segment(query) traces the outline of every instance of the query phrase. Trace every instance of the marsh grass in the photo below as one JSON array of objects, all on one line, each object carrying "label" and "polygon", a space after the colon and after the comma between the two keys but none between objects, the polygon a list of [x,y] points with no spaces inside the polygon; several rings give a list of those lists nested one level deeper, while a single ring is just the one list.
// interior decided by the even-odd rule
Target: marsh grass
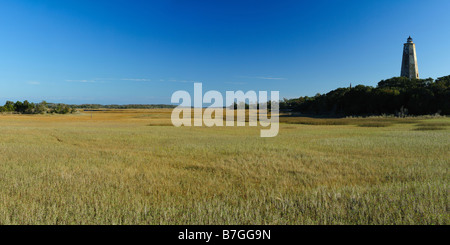
[{"label": "marsh grass", "polygon": [[[448,200],[450,130],[430,131],[410,130],[417,126],[398,119],[389,127],[357,127],[367,119],[344,119],[346,125],[325,120],[328,125],[317,119],[289,118],[296,122],[312,122],[308,124],[280,124],[280,134],[274,138],[259,138],[259,127],[150,127],[146,125],[170,124],[170,110],[125,110],[118,112],[83,112],[77,115],[0,115],[0,224],[449,224]],[[449,123],[447,118],[422,120],[416,119],[420,123]],[[159,116],[139,116],[154,113]],[[160,114],[166,114],[168,118],[160,118]]]},{"label": "marsh grass", "polygon": [[390,126],[396,124],[412,124],[420,122],[418,119],[410,118],[381,117],[351,118],[321,118],[299,117],[285,117],[281,116],[279,121],[282,123],[292,124],[315,125],[321,126],[324,125],[355,125],[363,127],[385,127]]},{"label": "marsh grass", "polygon": [[449,127],[450,127],[450,122],[436,121],[432,122],[422,122],[415,125],[418,126],[414,129],[419,131],[436,130],[444,130]]},{"label": "marsh grass", "polygon": [[428,125],[430,126],[420,126],[414,129],[420,131],[435,130],[445,130],[445,127],[437,126],[432,126]]},{"label": "marsh grass", "polygon": [[173,126],[173,124],[171,123],[165,122],[167,123],[153,123],[146,125],[149,126]]},{"label": "marsh grass", "polygon": [[351,120],[345,119],[325,119],[307,118],[283,118],[279,121],[282,123],[293,124],[315,125],[349,125],[351,122]]},{"label": "marsh grass", "polygon": [[392,123],[386,122],[368,122],[364,123],[358,124],[358,126],[363,127],[387,127],[393,125]]},{"label": "marsh grass", "polygon": [[424,127],[430,126],[433,127],[450,127],[450,123],[448,122],[423,122],[418,124],[417,125],[417,126]]}]

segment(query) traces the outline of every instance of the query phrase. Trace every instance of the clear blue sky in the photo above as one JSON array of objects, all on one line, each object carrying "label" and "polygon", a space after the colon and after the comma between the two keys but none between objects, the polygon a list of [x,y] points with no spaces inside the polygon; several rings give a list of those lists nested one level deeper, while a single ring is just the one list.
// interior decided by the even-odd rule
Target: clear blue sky
[{"label": "clear blue sky", "polygon": [[0,8],[0,103],[10,100],[21,100],[78,103],[126,104],[131,103],[170,103],[171,94],[178,89],[193,91],[193,81],[203,82],[203,90],[279,90],[281,97],[291,98],[327,92],[338,87],[360,84],[376,86],[377,82],[400,74],[403,43],[410,34],[416,44],[420,76],[434,78],[450,74],[450,1],[397,0],[359,1],[304,1],[222,0],[186,1],[156,0],[152,1],[108,0],[1,0]]}]

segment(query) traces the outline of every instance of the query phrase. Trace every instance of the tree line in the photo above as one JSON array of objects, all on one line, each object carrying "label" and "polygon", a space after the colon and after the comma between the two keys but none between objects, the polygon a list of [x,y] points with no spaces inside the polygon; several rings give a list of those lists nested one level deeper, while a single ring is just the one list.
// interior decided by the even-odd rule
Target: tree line
[{"label": "tree line", "polygon": [[170,108],[174,108],[177,107],[173,105],[157,104],[137,104],[117,105],[113,104],[111,105],[91,104],[83,104],[79,105],[70,105],[68,106],[72,108],[85,109],[157,109]]},{"label": "tree line", "polygon": [[385,80],[380,81],[376,87],[360,85],[353,87],[339,88],[331,91],[325,94],[318,94],[312,97],[306,96],[294,99],[285,99],[280,102],[280,109],[300,112],[304,114],[327,115],[380,115],[385,114],[408,115],[422,115],[433,114],[450,115],[450,75],[433,80],[432,78],[422,79],[411,79],[404,77],[395,77]]},{"label": "tree line", "polygon": [[147,104],[139,104],[117,105],[85,104],[78,105],[74,104],[52,103],[47,103],[45,100],[40,103],[35,103],[29,102],[26,100],[22,102],[20,101],[14,102],[10,101],[6,101],[5,105],[0,107],[0,113],[4,112],[8,112],[24,114],[38,114],[53,113],[62,114],[73,113],[77,111],[77,109],[151,109],[170,108],[174,108],[174,105],[154,104],[155,105]]},{"label": "tree line", "polygon": [[[433,114],[450,115],[450,75],[435,79],[430,78],[424,79],[411,79],[404,77],[395,77],[380,81],[376,87],[361,85],[335,89],[325,94],[317,94],[311,97],[307,96],[291,99],[285,99],[279,102],[280,110],[288,110],[305,114],[316,115],[329,115],[338,116],[361,115],[371,115],[394,114],[399,116],[412,115],[422,115]],[[166,105],[162,104],[154,105],[143,105],[139,104],[121,105],[107,105],[93,104],[69,105],[58,103],[48,103],[44,101],[40,103],[31,103],[26,100],[14,102],[8,100],[4,106],[0,106],[0,112],[12,112],[26,114],[56,113],[61,114],[74,113],[77,109],[143,109],[166,108],[174,108],[174,105]],[[235,103],[230,108],[237,108],[239,104]],[[276,102],[269,102],[267,107],[270,108],[270,104]],[[245,103],[245,108],[248,109],[249,105]]]},{"label": "tree line", "polygon": [[24,114],[41,114],[50,113],[65,114],[77,112],[75,108],[72,108],[65,104],[57,103],[48,103],[44,101],[40,103],[31,103],[26,100],[22,102],[20,101],[14,102],[10,101],[6,101],[5,105],[0,107],[0,112],[10,112]]}]

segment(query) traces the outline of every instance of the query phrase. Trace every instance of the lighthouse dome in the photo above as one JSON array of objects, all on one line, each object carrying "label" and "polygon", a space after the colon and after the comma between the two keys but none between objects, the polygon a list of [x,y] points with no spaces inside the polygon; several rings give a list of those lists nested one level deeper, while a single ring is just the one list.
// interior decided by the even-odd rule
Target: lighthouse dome
[{"label": "lighthouse dome", "polygon": [[407,40],[408,43],[413,43],[413,40],[410,35],[409,38]]}]

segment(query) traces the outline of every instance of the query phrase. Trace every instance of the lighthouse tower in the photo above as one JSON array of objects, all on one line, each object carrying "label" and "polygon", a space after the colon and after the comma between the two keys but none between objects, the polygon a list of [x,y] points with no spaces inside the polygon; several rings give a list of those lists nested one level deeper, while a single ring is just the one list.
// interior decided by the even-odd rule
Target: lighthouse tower
[{"label": "lighthouse tower", "polygon": [[416,51],[415,46],[411,37],[409,37],[404,45],[403,52],[403,57],[401,71],[401,76],[403,77],[407,77],[410,79],[419,79]]}]

